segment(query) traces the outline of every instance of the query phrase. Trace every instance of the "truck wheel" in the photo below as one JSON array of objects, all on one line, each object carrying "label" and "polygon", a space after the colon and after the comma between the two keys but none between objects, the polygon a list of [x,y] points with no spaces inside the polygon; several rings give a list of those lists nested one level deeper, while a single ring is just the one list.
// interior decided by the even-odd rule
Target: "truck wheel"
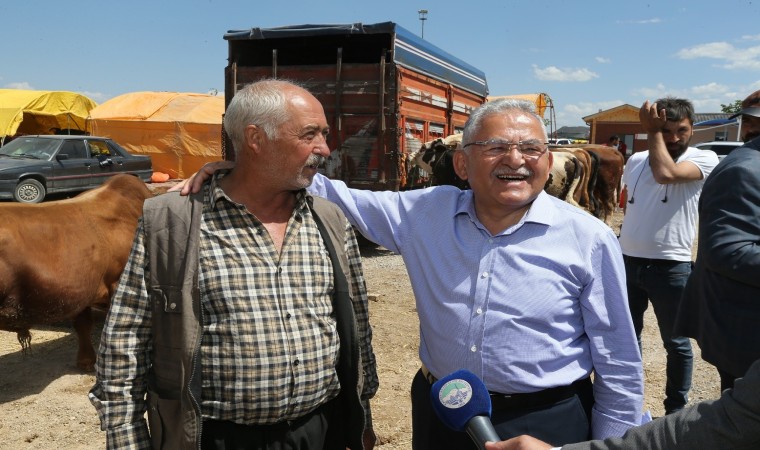
[{"label": "truck wheel", "polygon": [[14,198],[17,202],[26,203],[39,203],[45,198],[46,192],[45,187],[38,180],[29,178],[21,181],[16,187],[14,191]]}]

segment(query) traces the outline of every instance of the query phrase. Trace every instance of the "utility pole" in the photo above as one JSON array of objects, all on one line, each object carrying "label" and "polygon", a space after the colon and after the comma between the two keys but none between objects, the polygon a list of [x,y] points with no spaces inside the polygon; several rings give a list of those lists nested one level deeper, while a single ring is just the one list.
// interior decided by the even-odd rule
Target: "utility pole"
[{"label": "utility pole", "polygon": [[424,38],[424,24],[427,19],[428,10],[426,9],[420,9],[419,11],[418,9],[419,19],[421,22],[421,36],[423,40]]}]

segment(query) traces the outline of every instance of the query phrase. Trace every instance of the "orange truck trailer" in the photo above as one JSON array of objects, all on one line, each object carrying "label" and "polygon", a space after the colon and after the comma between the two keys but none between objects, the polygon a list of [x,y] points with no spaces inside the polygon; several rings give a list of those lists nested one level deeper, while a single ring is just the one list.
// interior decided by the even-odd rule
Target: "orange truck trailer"
[{"label": "orange truck trailer", "polygon": [[[471,111],[486,101],[488,90],[484,73],[392,22],[374,24],[304,25],[229,31],[224,37],[229,47],[228,65],[225,69],[225,106],[238,90],[249,83],[265,78],[274,77],[298,81],[310,90],[323,104],[331,132],[328,139],[331,156],[321,171],[331,178],[343,180],[351,187],[375,190],[402,190],[417,187],[407,179],[409,154],[418,151],[423,142],[461,132]],[[229,160],[235,160],[234,151],[225,134],[224,157]]]}]

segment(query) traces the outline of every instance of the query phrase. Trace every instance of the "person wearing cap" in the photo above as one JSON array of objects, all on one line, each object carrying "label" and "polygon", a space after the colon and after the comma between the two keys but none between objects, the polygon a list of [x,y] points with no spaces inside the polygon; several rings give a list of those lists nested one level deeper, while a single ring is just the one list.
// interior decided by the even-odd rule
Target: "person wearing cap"
[{"label": "person wearing cap", "polygon": [[734,116],[741,116],[741,130],[745,145],[734,150],[720,162],[705,182],[699,205],[698,250],[695,266],[688,280],[678,312],[677,328],[682,334],[695,338],[701,349],[702,358],[717,368],[720,376],[722,390],[732,387],[735,379],[743,376],[751,364],[760,357],[760,241],[760,89],[743,100],[741,111]]},{"label": "person wearing cap", "polygon": [[692,380],[693,354],[689,338],[673,332],[678,306],[692,267],[692,248],[696,234],[698,200],[705,180],[718,163],[718,157],[713,151],[694,148],[689,145],[693,134],[694,108],[690,100],[666,96],[652,103],[645,101],[639,112],[641,126],[647,134],[648,150],[635,153],[627,162],[623,173],[625,214],[619,238],[626,269],[626,285],[630,310],[640,349],[645,313],[651,303],[656,317],[662,343],[667,353],[665,397],[663,403],[665,414],[670,414],[684,408],[687,403]]}]

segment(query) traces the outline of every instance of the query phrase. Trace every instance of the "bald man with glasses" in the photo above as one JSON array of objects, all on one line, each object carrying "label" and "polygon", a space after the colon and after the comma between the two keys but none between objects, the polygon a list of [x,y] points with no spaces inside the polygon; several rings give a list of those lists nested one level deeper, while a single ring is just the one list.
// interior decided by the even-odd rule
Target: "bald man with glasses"
[{"label": "bald man with glasses", "polygon": [[[626,300],[624,266],[616,236],[608,226],[581,210],[543,192],[553,161],[543,123],[530,102],[505,99],[486,103],[472,113],[464,129],[462,149],[454,154],[455,173],[470,183],[471,191],[445,186],[402,192],[375,192],[348,188],[343,182],[317,175],[309,191],[337,203],[352,223],[371,240],[403,256],[411,280],[420,321],[420,369],[412,382],[413,449],[476,449],[468,434],[447,429],[434,413],[430,399],[431,384],[437,379],[464,367],[479,376],[491,393],[494,428],[502,439],[529,433],[555,445],[620,435],[641,421],[643,390],[641,361]],[[212,173],[215,167],[207,167],[202,173]],[[184,188],[188,193],[195,181]]]}]

